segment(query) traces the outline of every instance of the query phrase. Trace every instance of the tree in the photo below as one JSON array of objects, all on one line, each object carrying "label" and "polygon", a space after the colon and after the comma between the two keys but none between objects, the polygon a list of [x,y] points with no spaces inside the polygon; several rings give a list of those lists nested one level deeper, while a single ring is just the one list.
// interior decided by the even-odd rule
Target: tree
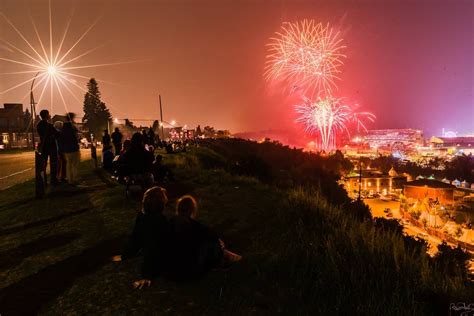
[{"label": "tree", "polygon": [[93,78],[91,78],[87,85],[88,90],[84,97],[84,102],[83,106],[84,114],[83,121],[89,130],[89,134],[93,134],[96,139],[101,135],[103,130],[107,129],[108,124],[111,120],[111,115],[104,102],[101,101],[101,95],[98,86],[97,81]]},{"label": "tree", "polygon": [[207,138],[211,138],[215,137],[216,133],[215,129],[213,127],[209,126],[205,126],[203,132],[205,137]]}]

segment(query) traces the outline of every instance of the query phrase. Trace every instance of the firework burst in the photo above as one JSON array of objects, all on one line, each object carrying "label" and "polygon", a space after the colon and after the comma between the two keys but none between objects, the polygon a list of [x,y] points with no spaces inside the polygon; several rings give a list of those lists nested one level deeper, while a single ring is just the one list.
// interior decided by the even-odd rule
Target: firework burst
[{"label": "firework burst", "polygon": [[305,91],[317,92],[319,96],[323,92],[330,94],[332,89],[336,87],[335,80],[339,79],[340,67],[343,63],[342,59],[346,56],[340,52],[346,47],[341,44],[343,40],[339,38],[339,34],[334,32],[328,25],[325,26],[312,20],[303,20],[303,21],[292,23],[285,22],[282,26],[281,31],[276,33],[276,36],[270,39],[269,48],[265,70],[265,76],[267,80],[271,81],[275,80],[284,82],[292,86],[296,86]]},{"label": "firework burst", "polygon": [[318,135],[319,141],[318,147],[322,150],[329,151],[335,149],[337,137],[340,132],[345,132],[349,134],[348,124],[352,123],[356,124],[358,129],[366,130],[364,121],[374,121],[375,117],[372,113],[366,112],[357,112],[350,106],[344,103],[342,99],[332,97],[318,98],[315,102],[308,98],[303,97],[304,104],[295,106],[295,110],[299,116],[296,121],[304,124],[307,132]]}]

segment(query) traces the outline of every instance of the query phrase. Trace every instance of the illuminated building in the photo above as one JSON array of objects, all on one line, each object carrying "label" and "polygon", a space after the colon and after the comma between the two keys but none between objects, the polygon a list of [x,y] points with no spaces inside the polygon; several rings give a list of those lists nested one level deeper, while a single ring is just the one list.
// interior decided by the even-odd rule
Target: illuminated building
[{"label": "illuminated building", "polygon": [[472,153],[474,154],[474,136],[458,136],[456,137],[431,137],[430,141],[430,145],[434,148],[442,152],[446,152],[450,154],[461,153],[467,154]]},{"label": "illuminated building", "polygon": [[454,196],[455,186],[441,181],[426,179],[419,179],[405,184],[403,190],[404,195],[407,199],[420,200],[424,200],[426,197],[430,200],[437,201],[443,205],[450,205],[454,204]]},{"label": "illuminated building", "polygon": [[422,146],[424,142],[422,130],[414,129],[381,129],[379,130],[368,130],[366,134],[360,136],[360,142],[368,144],[372,148],[389,148],[394,150],[404,148],[411,147]]},{"label": "illuminated building", "polygon": [[400,193],[404,185],[407,181],[407,177],[398,175],[393,169],[387,174],[382,174],[381,172],[370,170],[362,170],[362,178],[357,174],[350,175],[345,178],[344,184],[346,191],[353,195],[357,194],[359,190],[359,180],[362,182],[360,187],[363,194],[379,194],[383,195],[396,194]]}]

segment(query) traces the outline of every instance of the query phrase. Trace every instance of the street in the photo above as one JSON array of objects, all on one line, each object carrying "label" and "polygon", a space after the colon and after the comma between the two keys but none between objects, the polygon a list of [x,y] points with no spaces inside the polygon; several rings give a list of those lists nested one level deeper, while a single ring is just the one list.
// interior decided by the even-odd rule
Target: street
[{"label": "street", "polygon": [[[29,152],[24,152],[8,154],[0,154],[0,190],[5,189],[14,185],[28,180],[34,177],[34,151],[27,151]],[[90,149],[81,149],[81,161],[85,160],[90,159]],[[49,167],[48,170],[49,173]]]},{"label": "street", "polygon": [[[389,219],[398,219],[404,227],[404,231],[407,235],[418,238],[422,238],[427,241],[429,246],[428,253],[432,256],[437,253],[437,246],[442,243],[441,239],[435,236],[429,234],[423,229],[419,227],[413,225],[406,221],[401,221],[402,217],[399,211],[399,201],[386,201],[379,199],[364,199],[364,203],[370,207],[371,211],[373,217],[383,217]],[[474,274],[474,259],[469,260],[469,268],[470,272]],[[392,217],[388,217],[384,210],[387,208],[391,209]],[[455,245],[448,243],[453,247],[455,247]],[[471,255],[473,254],[471,251]]]},{"label": "street", "polygon": [[[403,218],[399,212],[399,201],[386,201],[379,199],[365,199],[364,202],[370,207],[372,215],[375,217],[383,217],[389,219],[396,219],[400,220]],[[401,222],[404,228],[404,232],[408,235],[419,238],[421,237],[427,241],[430,247],[429,253],[434,254],[437,250],[437,246],[442,242],[441,239],[435,236],[429,235],[426,231],[407,222]],[[389,217],[383,212],[385,208],[391,209],[391,214],[394,216]]]}]

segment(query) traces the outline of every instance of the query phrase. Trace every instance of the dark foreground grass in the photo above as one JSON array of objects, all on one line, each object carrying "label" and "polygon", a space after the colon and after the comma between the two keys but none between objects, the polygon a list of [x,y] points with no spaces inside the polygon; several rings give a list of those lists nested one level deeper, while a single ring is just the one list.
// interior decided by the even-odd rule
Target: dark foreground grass
[{"label": "dark foreground grass", "polygon": [[[141,291],[132,289],[131,284],[138,276],[140,258],[117,264],[109,261],[110,256],[117,253],[131,229],[138,203],[125,199],[124,188],[109,182],[106,174],[96,172],[84,164],[82,176],[86,188],[49,197],[41,201],[32,201],[31,182],[0,192],[0,263],[0,313],[9,315],[15,312],[51,314],[171,314],[184,315],[233,314],[237,315],[260,314],[386,314],[398,315],[448,313],[448,302],[469,301],[472,290],[461,277],[443,275],[424,255],[410,250],[399,234],[374,228],[371,222],[356,221],[339,207],[329,204],[316,188],[304,187],[279,189],[250,177],[232,175],[221,169],[215,169],[208,159],[223,159],[217,153],[201,148],[191,152],[166,157],[166,162],[174,167],[178,182],[167,186],[171,199],[167,214],[171,214],[176,197],[189,192],[198,198],[200,219],[220,233],[229,248],[243,255],[244,259],[226,272],[212,272],[201,280],[179,284],[161,279],[156,279],[151,287]],[[29,193],[24,196],[18,190]]]}]

